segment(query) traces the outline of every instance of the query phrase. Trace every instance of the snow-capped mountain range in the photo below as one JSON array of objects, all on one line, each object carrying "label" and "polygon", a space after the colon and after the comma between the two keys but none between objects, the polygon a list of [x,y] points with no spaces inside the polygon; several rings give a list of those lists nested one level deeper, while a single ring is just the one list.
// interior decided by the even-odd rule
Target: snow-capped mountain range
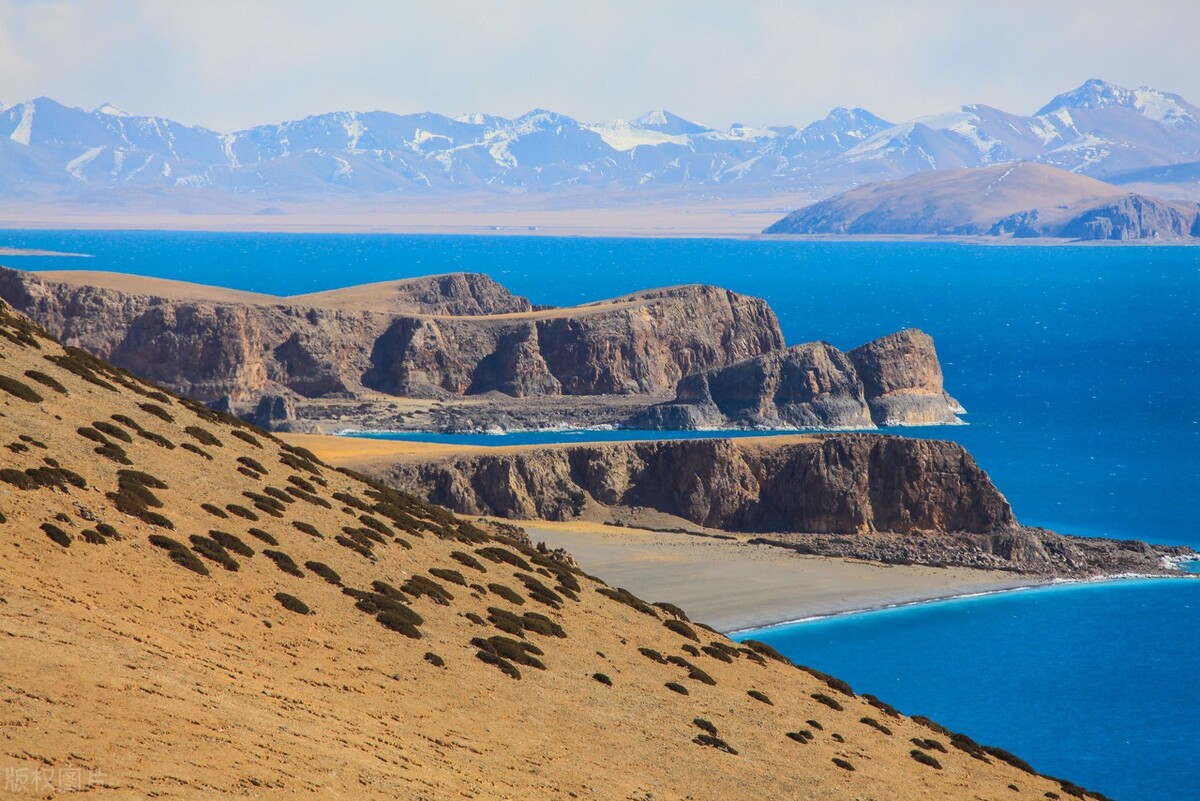
[{"label": "snow-capped mountain range", "polygon": [[659,109],[629,121],[585,123],[551,111],[537,109],[514,119],[478,114],[449,117],[434,113],[336,112],[224,134],[158,117],[132,115],[108,103],[92,111],[68,107],[45,97],[0,108],[0,198],[74,197],[151,188],[211,189],[298,199],[326,193],[352,194],[543,193],[578,191],[627,193],[647,191],[747,196],[802,192],[820,198],[856,185],[932,170],[1032,160],[1105,180],[1200,161],[1200,110],[1178,96],[1148,88],[1129,90],[1094,79],[1058,96],[1030,117],[969,104],[945,113],[894,124],[861,109],[835,109],[825,118],[806,126],[753,127],[736,124],[723,132]]}]

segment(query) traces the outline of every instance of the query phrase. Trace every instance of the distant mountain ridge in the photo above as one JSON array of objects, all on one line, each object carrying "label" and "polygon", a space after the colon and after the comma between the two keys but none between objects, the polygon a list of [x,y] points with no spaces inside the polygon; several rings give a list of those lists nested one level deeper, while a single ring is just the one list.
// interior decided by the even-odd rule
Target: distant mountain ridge
[{"label": "distant mountain ridge", "polygon": [[1123,190],[1117,186],[1043,164],[1023,163],[984,167],[929,171],[853,189],[794,211],[764,230],[767,234],[840,235],[907,235],[1006,236],[1019,238],[1052,237],[1089,240],[1176,240],[1200,237],[1200,205],[1165,200]]},{"label": "distant mountain ridge", "polygon": [[1095,79],[1054,99],[1031,117],[980,105],[966,105],[946,113],[893,124],[863,109],[836,108],[825,118],[803,127],[734,125],[724,132],[660,109],[631,120],[587,123],[541,108],[512,119],[488,115],[338,111],[224,134],[158,117],[134,115],[108,103],[92,111],[71,108],[45,97],[0,108],[0,199],[78,198],[91,194],[176,189],[215,189],[289,199],[326,195],[382,194],[417,195],[651,191],[679,195],[716,191],[749,196],[800,192],[820,198],[855,186],[929,170],[1033,160],[1099,178],[1200,162],[1200,110],[1178,96],[1148,88],[1128,90]]}]

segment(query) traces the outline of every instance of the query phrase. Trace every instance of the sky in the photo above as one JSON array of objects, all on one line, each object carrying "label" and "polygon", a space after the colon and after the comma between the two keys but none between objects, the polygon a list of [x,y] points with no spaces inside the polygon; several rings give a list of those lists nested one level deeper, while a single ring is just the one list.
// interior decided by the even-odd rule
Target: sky
[{"label": "sky", "polygon": [[977,102],[1028,115],[1057,94],[1095,76],[1128,87],[1152,85],[1200,104],[1200,3],[1195,0],[1006,0],[1002,3],[930,0],[789,0],[340,0],[0,0],[0,102],[11,104],[42,95],[85,109],[109,102],[136,114],[154,114],[224,132],[334,110],[434,111],[453,115],[470,110],[510,116],[545,107],[588,122],[630,118],[659,107],[722,129],[735,121],[752,125],[807,124],[837,106],[864,107],[894,122]]}]

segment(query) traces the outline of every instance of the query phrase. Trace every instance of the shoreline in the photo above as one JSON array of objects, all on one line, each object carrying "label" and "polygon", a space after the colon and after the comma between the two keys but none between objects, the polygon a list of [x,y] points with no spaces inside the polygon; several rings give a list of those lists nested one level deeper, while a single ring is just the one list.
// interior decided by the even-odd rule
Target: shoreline
[{"label": "shoreline", "polygon": [[883,604],[878,604],[856,609],[813,615],[721,632],[731,637],[741,636],[749,633],[790,627],[811,623],[911,608],[928,606],[995,596],[1056,589],[1066,590],[1096,585],[1187,580],[1200,580],[1200,575],[1181,573],[1180,575],[1120,574],[1077,579],[1036,579],[1018,586],[949,594],[933,597]]},{"label": "shoreline", "polygon": [[939,568],[917,565],[892,565],[833,557],[801,555],[773,546],[749,544],[749,537],[716,538],[698,534],[635,528],[582,521],[561,522],[504,520],[523,527],[534,542],[543,541],[551,548],[564,547],[584,569],[649,601],[668,601],[685,609],[690,617],[726,633],[738,633],[826,618],[1048,585],[1054,580],[969,568]]},{"label": "shoreline", "polygon": [[[628,239],[703,239],[769,242],[822,243],[898,243],[1028,247],[1159,247],[1200,246],[1200,239],[1140,240],[1085,240],[1050,237],[1024,238],[926,234],[837,235],[833,234],[763,234],[760,228],[728,221],[763,213],[758,211],[696,210],[651,207],[646,210],[653,222],[606,208],[529,212],[529,222],[513,222],[508,215],[523,214],[516,211],[493,212],[498,217],[461,222],[396,219],[396,215],[384,214],[364,222],[364,215],[330,216],[299,214],[267,219],[254,215],[195,215],[43,217],[22,220],[10,215],[0,225],[0,231],[77,231],[311,234],[445,236]],[[6,253],[0,248],[0,255],[86,256],[90,254],[40,252]],[[445,217],[456,219],[464,216],[447,209]],[[488,217],[489,213],[467,213],[467,217]],[[616,217],[611,221],[595,222],[597,217]]]}]

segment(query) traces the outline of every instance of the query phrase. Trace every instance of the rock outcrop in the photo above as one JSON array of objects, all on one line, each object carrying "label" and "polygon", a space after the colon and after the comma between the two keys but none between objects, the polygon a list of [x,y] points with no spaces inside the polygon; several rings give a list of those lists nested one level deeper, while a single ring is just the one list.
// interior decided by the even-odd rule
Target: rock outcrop
[{"label": "rock outcrop", "polygon": [[899,332],[877,339],[851,351],[848,355],[862,381],[872,420],[879,426],[914,425],[957,422],[957,415],[965,411],[944,389],[942,371],[931,336],[917,329],[906,329]]},{"label": "rock outcrop", "polygon": [[1057,232],[1058,236],[1086,240],[1106,240],[1179,239],[1200,236],[1200,208],[1187,208],[1142,195],[1132,194],[1090,209],[1064,224]]},{"label": "rock outcrop", "polygon": [[426,463],[399,461],[384,467],[384,478],[437,504],[468,514],[530,519],[566,520],[582,514],[592,505],[645,507],[708,527],[741,532],[812,532],[848,534],[877,532],[955,531],[993,533],[1017,525],[1008,503],[966,451],[955,443],[850,433],[785,441],[696,440],[614,443],[517,449],[499,453],[446,458]]},{"label": "rock outcrop", "polygon": [[650,291],[574,308],[536,310],[486,277],[458,275],[369,286],[293,298],[277,298],[136,278],[136,291],[123,289],[120,277],[69,274],[69,280],[0,268],[0,296],[62,339],[146,378],[209,403],[223,397],[253,406],[261,396],[294,393],[308,398],[353,397],[374,392],[415,397],[450,397],[498,392],[511,396],[665,394],[685,375],[734,363],[784,346],[777,320],[765,301],[709,286],[686,286]]},{"label": "rock outcrop", "polygon": [[958,422],[957,415],[965,410],[944,391],[942,373],[931,336],[915,329],[908,329],[865,344],[847,354],[824,342],[808,343],[765,354],[722,369],[692,374],[678,383],[674,401],[652,407],[632,422],[649,428],[690,429],[741,427],[750,428],[870,428],[874,426],[915,425]]}]

